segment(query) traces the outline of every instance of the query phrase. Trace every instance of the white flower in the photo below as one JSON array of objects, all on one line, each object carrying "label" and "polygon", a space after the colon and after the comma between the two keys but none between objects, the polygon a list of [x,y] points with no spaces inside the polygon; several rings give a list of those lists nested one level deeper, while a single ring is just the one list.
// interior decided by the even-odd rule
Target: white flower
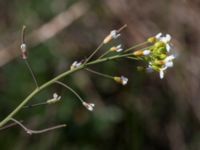
[{"label": "white flower", "polygon": [[95,106],[95,104],[94,103],[90,103],[82,102],[83,106],[85,106],[89,111],[93,111],[93,110]]},{"label": "white flower", "polygon": [[165,67],[170,68],[168,67],[173,67],[173,59],[175,59],[175,56],[173,55],[169,55],[171,56],[166,57],[164,61],[165,65]]},{"label": "white flower", "polygon": [[110,48],[110,51],[114,51],[119,52],[123,51],[121,43],[120,45],[114,46]]},{"label": "white flower", "polygon": [[120,35],[118,31],[116,30],[112,30],[108,36],[107,35],[103,41],[103,44],[107,44],[109,42],[113,39],[115,39],[119,37]]},{"label": "white flower", "polygon": [[24,43],[22,43],[20,47],[22,52],[22,53],[26,53],[26,44]]},{"label": "white flower", "polygon": [[110,36],[114,39],[118,38],[120,35],[117,30],[113,30],[110,32]]},{"label": "white flower", "polygon": [[144,50],[143,53],[143,55],[147,56],[148,55],[149,55],[151,51],[149,50]]},{"label": "white flower", "polygon": [[173,67],[173,59],[175,59],[175,56],[173,55],[169,55],[171,56],[166,57],[164,61],[164,66],[160,69],[159,74],[160,72],[160,78],[163,79],[164,77],[164,71],[168,68]]},{"label": "white flower", "polygon": [[47,101],[48,104],[50,104],[58,102],[61,98],[62,97],[57,95],[59,94],[55,93],[53,94],[53,98],[48,100]]},{"label": "white flower", "polygon": [[156,39],[160,40],[160,38],[162,35],[162,33],[158,33],[155,37]]},{"label": "white flower", "polygon": [[128,82],[128,78],[127,78],[123,76],[121,76],[122,85],[126,85]]},{"label": "white flower", "polygon": [[113,78],[115,79],[114,80],[118,83],[124,85],[126,85],[128,82],[128,78],[127,78],[123,76],[119,77],[117,76]]},{"label": "white flower", "polygon": [[82,63],[77,61],[74,61],[71,66],[70,68],[71,70],[76,68],[82,65]]},{"label": "white flower", "polygon": [[163,33],[158,33],[155,37],[156,39],[164,43],[165,43],[167,52],[170,52],[171,48],[171,45],[169,43],[171,40],[171,35],[170,34],[166,34],[164,37],[162,34]]}]

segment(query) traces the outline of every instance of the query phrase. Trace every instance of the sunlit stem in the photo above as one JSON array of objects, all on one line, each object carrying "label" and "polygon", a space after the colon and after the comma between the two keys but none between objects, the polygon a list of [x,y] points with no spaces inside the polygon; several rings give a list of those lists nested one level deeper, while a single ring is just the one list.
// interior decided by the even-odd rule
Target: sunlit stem
[{"label": "sunlit stem", "polygon": [[96,71],[88,68],[84,69],[92,73],[106,78],[113,79],[113,76],[112,76],[102,73]]},{"label": "sunlit stem", "polygon": [[129,52],[129,51],[134,49],[145,45],[149,43],[148,42],[144,42],[139,44],[138,44],[131,47],[125,50],[124,52]]},{"label": "sunlit stem", "polygon": [[71,91],[83,104],[84,101],[82,97],[81,99],[81,96],[74,90],[70,87],[64,83],[59,81],[55,81],[55,83],[59,84]]},{"label": "sunlit stem", "polygon": [[31,134],[29,135],[35,134],[39,134],[47,132],[53,130],[61,128],[66,127],[66,124],[63,124],[59,125],[44,129],[40,130],[33,130],[29,129],[22,124],[22,123],[17,120],[13,118],[9,119],[11,120],[17,124],[25,130],[27,134]]}]

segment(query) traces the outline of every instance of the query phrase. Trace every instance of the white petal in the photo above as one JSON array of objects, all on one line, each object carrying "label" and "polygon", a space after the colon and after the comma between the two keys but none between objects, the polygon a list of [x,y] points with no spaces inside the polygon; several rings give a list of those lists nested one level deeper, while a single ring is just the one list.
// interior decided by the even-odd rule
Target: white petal
[{"label": "white petal", "polygon": [[169,42],[171,39],[171,35],[170,34],[166,34],[166,36],[165,37],[167,42]]},{"label": "white petal", "polygon": [[123,46],[121,44],[116,47],[119,49]]},{"label": "white petal", "polygon": [[58,98],[58,94],[56,93],[54,93],[53,96],[53,98],[57,99]]},{"label": "white petal", "polygon": [[151,51],[149,50],[144,50],[143,53],[143,55],[149,55]]},{"label": "white petal", "polygon": [[165,62],[171,61],[176,58],[175,57],[174,55],[172,55],[168,56],[166,59],[165,57]]},{"label": "white petal", "polygon": [[162,35],[162,33],[158,33],[155,37],[158,39],[160,39],[160,38]]},{"label": "white petal", "polygon": [[121,76],[122,84],[122,85],[126,85],[128,81],[128,78],[127,78],[123,76]]},{"label": "white petal", "polygon": [[167,53],[168,52],[170,52],[171,48],[172,47],[168,44],[166,44]]},{"label": "white petal", "polygon": [[173,67],[173,62],[171,61],[169,61],[165,64],[167,68],[169,67]]},{"label": "white petal", "polygon": [[120,52],[124,50],[121,48],[116,50],[118,52]]},{"label": "white petal", "polygon": [[160,79],[163,79],[164,77],[164,70],[162,69],[161,68],[159,73],[160,75]]}]

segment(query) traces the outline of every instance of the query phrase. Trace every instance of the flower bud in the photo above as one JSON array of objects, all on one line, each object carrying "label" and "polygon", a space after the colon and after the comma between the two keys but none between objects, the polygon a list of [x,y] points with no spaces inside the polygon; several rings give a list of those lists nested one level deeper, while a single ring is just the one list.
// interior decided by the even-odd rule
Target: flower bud
[{"label": "flower bud", "polygon": [[154,37],[151,37],[147,39],[147,42],[152,43],[154,43],[158,40]]},{"label": "flower bud", "polygon": [[95,104],[94,103],[90,103],[82,102],[83,106],[85,106],[89,111],[93,111],[95,106]]},{"label": "flower bud", "polygon": [[114,80],[118,83],[124,85],[126,85],[128,82],[128,78],[124,77],[125,76],[117,77],[118,76],[114,77]]}]

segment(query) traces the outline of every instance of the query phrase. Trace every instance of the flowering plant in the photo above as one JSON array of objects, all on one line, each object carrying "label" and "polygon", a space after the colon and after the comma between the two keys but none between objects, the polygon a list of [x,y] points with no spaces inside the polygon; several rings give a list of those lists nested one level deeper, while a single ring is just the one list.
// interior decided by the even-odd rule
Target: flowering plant
[{"label": "flowering plant", "polygon": [[56,93],[53,94],[53,98],[48,99],[47,101],[29,106],[26,105],[34,96],[44,89],[55,83],[60,85],[64,87],[73,93],[80,101],[83,106],[90,111],[93,111],[95,107],[95,104],[86,102],[77,92],[65,83],[58,81],[61,79],[80,70],[86,70],[97,75],[110,79],[124,86],[128,83],[128,78],[122,75],[118,76],[113,75],[109,75],[105,73],[99,72],[90,68],[90,66],[108,61],[124,58],[132,59],[142,61],[148,64],[144,67],[147,72],[154,71],[159,72],[160,77],[162,80],[167,69],[173,66],[173,61],[176,57],[171,53],[172,51],[171,36],[168,34],[164,36],[160,33],[147,39],[144,43],[138,44],[126,49],[122,48],[122,45],[120,44],[116,46],[114,45],[107,50],[99,56],[95,57],[95,55],[109,43],[114,40],[120,37],[122,30],[127,26],[125,25],[117,30],[113,30],[104,38],[100,44],[87,58],[80,61],[74,61],[71,65],[67,71],[61,74],[41,85],[39,85],[36,77],[28,61],[27,48],[24,37],[25,35],[25,27],[23,27],[22,32],[22,42],[20,47],[21,51],[22,58],[25,62],[31,74],[37,88],[27,96],[11,113],[0,122],[0,127],[4,126],[10,121],[12,121],[23,128],[28,134],[36,134],[41,133],[62,127],[66,125],[60,125],[41,130],[31,130],[27,128],[19,121],[13,118],[22,108],[27,107],[32,107],[40,105],[49,104],[53,104],[61,101],[61,97]]}]

